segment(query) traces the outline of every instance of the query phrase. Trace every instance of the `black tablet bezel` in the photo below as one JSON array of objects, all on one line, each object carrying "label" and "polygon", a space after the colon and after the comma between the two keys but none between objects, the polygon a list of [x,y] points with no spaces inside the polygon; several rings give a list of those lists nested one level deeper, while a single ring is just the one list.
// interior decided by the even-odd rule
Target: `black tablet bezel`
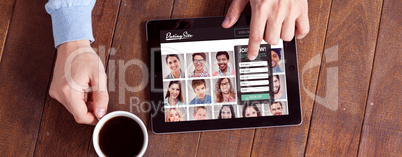
[{"label": "black tablet bezel", "polygon": [[[287,91],[288,103],[288,108],[289,114],[280,116],[269,116],[250,118],[241,118],[216,120],[216,119],[197,121],[165,122],[165,116],[163,110],[163,97],[163,91],[153,89],[163,89],[163,82],[161,57],[160,48],[160,30],[189,29],[215,27],[220,27],[224,17],[207,17],[205,18],[171,19],[163,20],[156,20],[148,21],[146,25],[146,36],[148,44],[148,50],[150,58],[150,66],[149,70],[150,78],[150,87],[152,109],[151,112],[151,117],[152,129],[154,133],[162,133],[185,132],[198,131],[217,130],[228,129],[251,128],[298,125],[302,122],[298,73],[297,56],[295,39],[289,42],[283,42],[283,46],[285,53],[285,64]],[[233,27],[249,27],[251,16],[249,15],[243,15]]]}]

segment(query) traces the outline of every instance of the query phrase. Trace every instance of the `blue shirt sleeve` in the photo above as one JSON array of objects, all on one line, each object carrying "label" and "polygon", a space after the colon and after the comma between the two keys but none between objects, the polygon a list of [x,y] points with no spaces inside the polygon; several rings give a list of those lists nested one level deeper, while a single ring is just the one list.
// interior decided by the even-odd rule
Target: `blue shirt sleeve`
[{"label": "blue shirt sleeve", "polygon": [[84,39],[90,40],[91,44],[94,40],[92,30],[92,26],[91,13],[94,6],[96,0],[50,0],[45,6],[46,11],[51,15],[52,21],[52,26],[54,39],[56,48],[61,44],[71,41],[80,40],[86,40]]}]

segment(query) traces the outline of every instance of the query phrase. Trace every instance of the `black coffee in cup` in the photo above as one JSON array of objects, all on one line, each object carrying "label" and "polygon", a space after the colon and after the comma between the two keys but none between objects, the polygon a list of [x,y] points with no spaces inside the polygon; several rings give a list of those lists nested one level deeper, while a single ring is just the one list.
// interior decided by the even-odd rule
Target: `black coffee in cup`
[{"label": "black coffee in cup", "polygon": [[137,122],[130,118],[122,116],[118,116],[108,120],[101,129],[99,133],[99,146],[104,155],[113,157],[114,156],[137,156],[140,152],[143,146],[144,142],[144,136],[141,127]]}]

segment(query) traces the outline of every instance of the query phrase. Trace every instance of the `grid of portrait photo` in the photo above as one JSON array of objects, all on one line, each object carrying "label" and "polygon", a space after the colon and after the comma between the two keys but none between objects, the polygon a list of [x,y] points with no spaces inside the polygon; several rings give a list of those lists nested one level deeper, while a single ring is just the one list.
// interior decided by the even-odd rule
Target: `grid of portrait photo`
[{"label": "grid of portrait photo", "polygon": [[166,52],[162,53],[162,64],[163,86],[165,121],[168,122],[224,119],[241,118],[267,116],[284,115],[288,115],[288,106],[286,94],[286,86],[284,66],[283,50],[282,46],[280,47],[271,49],[272,60],[273,82],[274,86],[275,102],[268,104],[259,104],[237,105],[237,97],[235,57],[233,50],[221,51],[200,52],[172,53]]},{"label": "grid of portrait photo", "polygon": [[[217,119],[236,118],[240,117],[235,114],[239,112],[237,104],[234,54],[233,51],[216,51],[214,52],[197,52],[181,54],[170,54],[162,55],[163,69],[164,104],[166,120],[167,122],[180,121],[202,120]],[[215,110],[222,110],[225,114],[224,116],[220,115]]]}]

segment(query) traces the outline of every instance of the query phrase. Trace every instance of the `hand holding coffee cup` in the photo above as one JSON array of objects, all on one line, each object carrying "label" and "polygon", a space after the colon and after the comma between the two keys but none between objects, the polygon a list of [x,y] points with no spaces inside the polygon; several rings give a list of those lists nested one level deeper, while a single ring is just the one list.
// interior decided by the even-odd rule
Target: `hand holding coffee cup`
[{"label": "hand holding coffee cup", "polygon": [[148,143],[148,136],[146,128],[144,124],[138,117],[133,114],[129,112],[123,111],[114,111],[104,116],[97,124],[94,130],[93,137],[93,142],[95,150],[99,156],[141,156],[145,153]]}]

